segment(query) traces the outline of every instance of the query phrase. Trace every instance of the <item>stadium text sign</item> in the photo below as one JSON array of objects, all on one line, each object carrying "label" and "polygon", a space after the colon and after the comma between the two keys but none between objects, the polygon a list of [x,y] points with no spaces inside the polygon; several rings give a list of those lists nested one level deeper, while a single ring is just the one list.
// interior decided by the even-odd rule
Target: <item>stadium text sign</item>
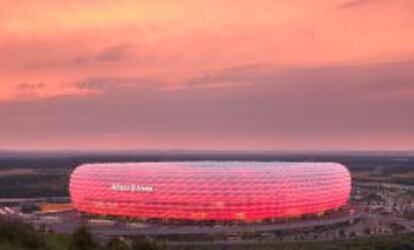
[{"label": "stadium text sign", "polygon": [[154,191],[154,187],[150,186],[146,186],[135,184],[112,184],[111,187],[112,190],[124,192],[152,192]]}]

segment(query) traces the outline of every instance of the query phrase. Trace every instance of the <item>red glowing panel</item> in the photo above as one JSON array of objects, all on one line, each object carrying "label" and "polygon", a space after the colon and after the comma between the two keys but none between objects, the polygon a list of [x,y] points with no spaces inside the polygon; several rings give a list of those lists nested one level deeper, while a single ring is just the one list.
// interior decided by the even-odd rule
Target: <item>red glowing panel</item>
[{"label": "red glowing panel", "polygon": [[265,219],[298,216],[305,214],[316,214],[324,211],[341,207],[346,204],[350,194],[351,184],[350,174],[344,166],[336,163],[293,163],[271,162],[175,162],[153,163],[138,163],[88,164],[77,167],[70,178],[70,194],[74,207],[79,211],[86,213],[104,215],[112,215],[143,218],[198,220],[261,220]]}]

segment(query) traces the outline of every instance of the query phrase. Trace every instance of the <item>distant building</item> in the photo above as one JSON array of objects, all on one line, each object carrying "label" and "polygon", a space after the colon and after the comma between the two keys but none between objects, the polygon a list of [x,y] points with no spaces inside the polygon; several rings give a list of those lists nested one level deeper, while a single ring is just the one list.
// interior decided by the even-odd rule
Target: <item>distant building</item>
[{"label": "distant building", "polygon": [[210,162],[117,163],[107,164],[91,164],[83,165],[75,169],[71,176],[70,183],[70,195],[74,208],[83,213],[99,215],[130,217],[144,219],[214,220],[221,221],[239,220],[244,221],[257,221],[269,219],[301,216],[307,214],[318,214],[325,211],[339,208],[345,205],[349,199],[351,187],[351,179],[348,170],[342,165],[334,163],[236,162]]},{"label": "distant building", "polygon": [[73,209],[73,207],[71,203],[41,203],[40,206],[40,211],[43,213],[47,213],[60,212],[67,211]]}]

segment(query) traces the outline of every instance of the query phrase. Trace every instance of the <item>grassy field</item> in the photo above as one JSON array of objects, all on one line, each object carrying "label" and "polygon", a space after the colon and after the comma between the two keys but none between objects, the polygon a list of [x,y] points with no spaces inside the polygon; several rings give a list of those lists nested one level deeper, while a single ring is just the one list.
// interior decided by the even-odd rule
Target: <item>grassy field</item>
[{"label": "grassy field", "polygon": [[24,175],[33,175],[38,174],[40,173],[34,170],[36,169],[24,168],[19,168],[13,169],[7,168],[5,169],[0,169],[0,178],[2,177]]},{"label": "grassy field", "polygon": [[169,248],[173,250],[191,250],[195,249],[200,250],[214,250],[218,249],[233,250],[401,250],[409,250],[414,249],[414,234],[407,234],[405,235],[389,236],[364,239],[334,241],[307,242],[295,243],[277,243],[272,242],[262,243],[253,243],[245,244],[245,243],[226,245],[215,244],[205,245],[179,245]]},{"label": "grassy field", "polygon": [[375,168],[368,170],[364,170],[352,169],[352,176],[354,180],[368,182],[373,182],[392,183],[410,185],[414,185],[414,164],[409,166],[399,167],[395,167],[379,166]]}]

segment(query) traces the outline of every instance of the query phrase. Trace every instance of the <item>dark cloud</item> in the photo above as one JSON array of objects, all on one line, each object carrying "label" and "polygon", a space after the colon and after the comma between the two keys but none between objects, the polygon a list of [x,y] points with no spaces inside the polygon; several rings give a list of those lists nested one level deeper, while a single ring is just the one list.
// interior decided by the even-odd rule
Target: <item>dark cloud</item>
[{"label": "dark cloud", "polygon": [[45,87],[44,83],[40,82],[36,82],[38,83],[22,83],[16,86],[16,88],[20,91],[29,91],[43,89]]},{"label": "dark cloud", "polygon": [[213,72],[194,78],[185,83],[191,86],[200,86],[213,84],[223,82],[236,82],[240,83],[249,82],[257,79],[259,80],[264,78],[266,74],[274,75],[275,73],[272,68],[272,65],[266,64],[249,64],[245,65],[223,69],[217,72]]},{"label": "dark cloud", "polygon": [[[96,63],[113,62],[122,60],[132,56],[132,53],[129,51],[134,47],[129,44],[119,44],[121,45],[110,46],[97,53],[89,53],[74,55],[71,57],[53,58],[49,59],[43,55],[39,56],[42,60],[34,60],[31,58],[27,61],[31,62],[25,67],[32,69],[38,69],[54,67],[75,67],[86,66],[90,64]],[[47,55],[47,51],[43,52]]]},{"label": "dark cloud", "polygon": [[367,4],[374,3],[382,0],[348,0],[338,6],[339,9],[349,9],[358,7],[363,6]]},{"label": "dark cloud", "polygon": [[[104,94],[90,97],[68,97],[43,100],[27,103],[17,102],[0,105],[0,117],[9,117],[1,123],[0,137],[23,141],[27,138],[37,140],[48,137],[61,138],[63,146],[66,137],[81,136],[125,135],[131,138],[142,138],[151,136],[155,139],[142,146],[137,139],[137,147],[151,148],[161,144],[169,148],[184,147],[191,148],[198,147],[207,137],[211,148],[223,146],[236,149],[240,147],[254,149],[272,146],[282,148],[287,145],[317,149],[354,148],[369,147],[387,149],[410,144],[412,149],[414,119],[411,112],[414,105],[414,62],[391,64],[290,69],[281,72],[272,70],[270,65],[248,65],[214,72],[192,79],[189,83],[206,85],[221,81],[248,82],[229,88],[185,88],[172,90],[159,87],[153,88],[117,88],[123,82],[137,82],[137,79],[104,78],[84,81],[79,88],[104,89]],[[250,144],[240,144],[241,139],[247,140]],[[181,141],[192,141],[185,144]],[[394,142],[390,144],[392,137]]]},{"label": "dark cloud", "polygon": [[281,71],[274,70],[271,65],[264,64],[256,65],[247,65],[240,67],[230,68],[200,76],[189,81],[188,84],[193,85],[205,85],[214,84],[217,82],[234,82],[249,83],[256,87],[263,88],[268,87],[280,91],[286,91],[290,93],[297,92],[301,92],[305,94],[325,95],[330,94],[338,97],[348,95],[353,98],[366,98],[376,94],[387,94],[391,95],[396,92],[404,91],[407,93],[413,93],[414,89],[414,61],[407,61],[403,62],[378,64],[374,65],[350,65],[319,67],[301,68],[294,68]]},{"label": "dark cloud", "polygon": [[109,77],[92,77],[80,80],[72,84],[77,88],[83,90],[98,90],[108,92],[117,90],[128,89],[148,88],[155,87],[161,85],[161,83],[147,78],[133,77],[127,78],[129,77]]},{"label": "dark cloud", "polygon": [[131,48],[131,45],[127,44],[121,44],[123,45],[119,45],[107,48],[107,49],[96,56],[95,59],[99,61],[114,61],[123,59],[129,56],[128,50]]},{"label": "dark cloud", "polygon": [[118,81],[117,83],[114,79],[102,78],[90,78],[74,83],[75,87],[80,89],[83,90],[85,89],[90,90],[103,90],[108,91],[106,90],[114,89],[118,87]]}]

